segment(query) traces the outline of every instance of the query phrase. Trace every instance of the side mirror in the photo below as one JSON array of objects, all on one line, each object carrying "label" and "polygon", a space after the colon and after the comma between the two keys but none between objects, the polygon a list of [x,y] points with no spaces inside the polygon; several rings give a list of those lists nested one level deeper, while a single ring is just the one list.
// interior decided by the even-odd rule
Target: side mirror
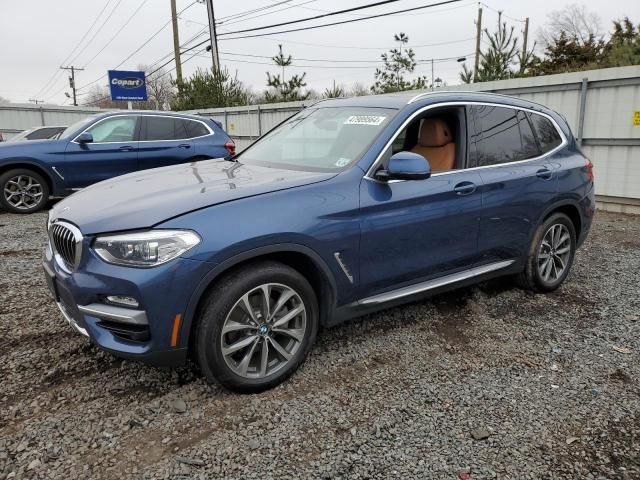
[{"label": "side mirror", "polygon": [[87,132],[83,132],[77,137],[76,137],[75,141],[80,144],[91,143],[93,142],[93,137],[91,133]]},{"label": "side mirror", "polygon": [[431,177],[431,168],[429,162],[422,156],[413,152],[402,151],[393,155],[389,161],[387,169],[377,170],[375,178],[382,181],[397,180],[422,180]]}]

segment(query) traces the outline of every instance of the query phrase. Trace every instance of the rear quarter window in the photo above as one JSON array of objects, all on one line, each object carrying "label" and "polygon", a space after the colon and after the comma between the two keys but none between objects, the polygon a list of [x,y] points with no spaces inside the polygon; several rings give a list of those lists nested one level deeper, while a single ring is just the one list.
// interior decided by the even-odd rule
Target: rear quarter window
[{"label": "rear quarter window", "polygon": [[182,120],[184,126],[187,133],[188,138],[193,138],[203,136],[211,134],[210,133],[209,129],[202,123],[198,121],[188,120]]},{"label": "rear quarter window", "polygon": [[541,115],[533,113],[529,113],[529,117],[542,152],[544,154],[558,147],[562,142],[562,138],[552,121]]}]

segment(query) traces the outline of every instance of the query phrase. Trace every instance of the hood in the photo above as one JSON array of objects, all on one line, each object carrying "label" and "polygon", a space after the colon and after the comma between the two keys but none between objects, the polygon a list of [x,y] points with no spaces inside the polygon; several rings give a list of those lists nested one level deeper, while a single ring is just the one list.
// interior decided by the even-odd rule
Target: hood
[{"label": "hood", "polygon": [[44,139],[42,140],[24,140],[12,142],[0,142],[0,160],[4,158],[33,154],[35,152],[46,152],[50,151],[52,145],[58,144],[59,140]]},{"label": "hood", "polygon": [[77,225],[84,234],[90,234],[150,227],[168,219],[199,209],[230,201],[326,180],[333,177],[335,173],[304,172],[248,165],[215,159],[147,170],[118,177],[95,184],[71,196],[55,205],[50,214],[50,219],[65,219]]}]

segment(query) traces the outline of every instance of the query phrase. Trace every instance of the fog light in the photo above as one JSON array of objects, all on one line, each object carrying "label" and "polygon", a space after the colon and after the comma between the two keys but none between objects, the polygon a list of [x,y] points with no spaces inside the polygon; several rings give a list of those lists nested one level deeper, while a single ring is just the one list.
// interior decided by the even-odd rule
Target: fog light
[{"label": "fog light", "polygon": [[106,296],[106,300],[110,303],[124,306],[129,307],[139,307],[139,302],[135,298],[128,296],[116,295]]}]

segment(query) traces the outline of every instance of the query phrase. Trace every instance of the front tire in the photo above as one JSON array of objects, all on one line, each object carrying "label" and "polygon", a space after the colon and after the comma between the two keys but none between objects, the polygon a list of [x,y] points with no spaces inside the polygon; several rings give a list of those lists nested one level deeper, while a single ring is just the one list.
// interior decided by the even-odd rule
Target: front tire
[{"label": "front tire", "polygon": [[518,283],[523,288],[538,292],[549,292],[555,290],[564,282],[568,275],[574,259],[576,248],[576,235],[575,228],[571,220],[564,213],[554,213],[538,227],[533,239],[526,262],[524,271],[517,278]]},{"label": "front tire", "polygon": [[42,209],[46,204],[49,198],[49,187],[46,181],[40,174],[28,169],[12,169],[0,175],[0,206],[5,210],[12,213],[23,214],[36,212]]},{"label": "front tire", "polygon": [[288,378],[303,361],[315,340],[318,327],[318,310],[316,296],[310,284],[301,274],[281,263],[270,261],[244,267],[224,278],[211,290],[198,318],[195,342],[195,355],[201,371],[209,382],[216,381],[231,390],[243,393],[259,392],[274,387]]}]

